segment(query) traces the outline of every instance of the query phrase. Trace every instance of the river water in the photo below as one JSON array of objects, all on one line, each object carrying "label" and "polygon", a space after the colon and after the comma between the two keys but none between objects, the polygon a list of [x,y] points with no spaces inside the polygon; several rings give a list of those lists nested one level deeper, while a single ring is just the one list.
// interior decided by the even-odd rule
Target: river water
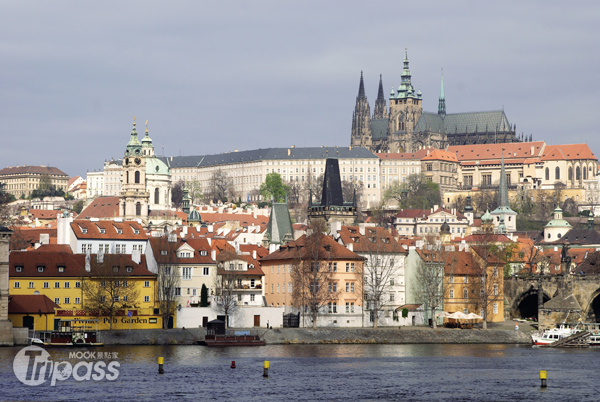
[{"label": "river water", "polygon": [[[13,371],[13,360],[22,347],[0,348],[0,400],[54,401],[59,400],[117,401],[134,400],[183,401],[188,400],[283,401],[371,401],[404,400],[437,401],[575,401],[599,401],[600,348],[580,349],[542,349],[529,346],[501,345],[271,345],[263,347],[210,348],[199,346],[109,346],[87,350],[94,352],[111,353],[110,359],[87,356],[92,363],[118,361],[118,377],[112,381],[105,379],[76,381],[72,376],[51,386],[50,379],[35,387],[21,383]],[[86,350],[47,349],[53,362],[68,361],[73,366],[86,358],[69,356],[69,352]],[[548,388],[540,389],[539,370],[548,370]],[[157,359],[161,355],[165,360],[165,374],[158,374]],[[263,360],[270,360],[269,378],[263,377]],[[77,371],[83,377],[87,371],[84,366]],[[237,364],[235,369],[230,368],[232,360]]]}]

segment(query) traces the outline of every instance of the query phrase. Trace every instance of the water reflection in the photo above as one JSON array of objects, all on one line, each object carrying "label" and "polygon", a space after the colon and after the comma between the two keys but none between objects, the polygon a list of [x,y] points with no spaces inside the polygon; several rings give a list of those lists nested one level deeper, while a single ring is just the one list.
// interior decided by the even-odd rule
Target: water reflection
[{"label": "water reflection", "polygon": [[[572,349],[553,350],[509,345],[273,345],[265,347],[213,348],[193,346],[107,346],[98,350],[117,354],[120,365],[120,377],[114,382],[97,382],[68,380],[56,386],[27,387],[18,381],[12,371],[12,360],[20,348],[0,348],[0,400],[68,400],[79,399],[122,400],[191,399],[256,401],[287,400],[439,400],[598,400],[594,380],[598,366],[599,349],[576,350]],[[548,370],[549,390],[540,394],[538,375],[540,369]],[[69,360],[69,350],[49,349],[54,361]],[[270,378],[262,377],[262,360],[271,360]],[[165,375],[157,374],[157,356],[165,357]],[[234,371],[229,367],[233,359],[238,367]]]}]

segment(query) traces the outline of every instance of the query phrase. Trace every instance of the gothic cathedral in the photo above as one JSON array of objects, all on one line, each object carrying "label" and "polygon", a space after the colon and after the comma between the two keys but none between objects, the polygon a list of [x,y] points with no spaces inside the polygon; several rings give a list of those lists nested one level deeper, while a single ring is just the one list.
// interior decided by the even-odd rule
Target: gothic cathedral
[{"label": "gothic cathedral", "polygon": [[446,108],[442,77],[437,113],[424,112],[422,106],[422,95],[420,89],[416,93],[412,84],[408,58],[405,52],[400,84],[396,90],[392,87],[389,99],[390,104],[388,112],[384,95],[382,79],[380,74],[378,95],[375,104],[373,115],[366,97],[362,71],[352,123],[351,145],[367,148],[374,152],[413,152],[424,146],[431,146],[442,150],[449,145],[499,143],[523,141],[516,136],[516,127],[511,127],[503,110],[498,111],[446,114]]}]

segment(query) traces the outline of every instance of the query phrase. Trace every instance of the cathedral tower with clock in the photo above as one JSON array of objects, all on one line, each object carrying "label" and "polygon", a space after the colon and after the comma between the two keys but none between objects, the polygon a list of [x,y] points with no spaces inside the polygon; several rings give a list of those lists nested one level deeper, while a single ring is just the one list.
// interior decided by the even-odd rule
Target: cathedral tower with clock
[{"label": "cathedral tower with clock", "polygon": [[139,141],[134,117],[133,127],[129,142],[126,147],[123,163],[122,184],[120,198],[120,216],[126,220],[135,219],[141,219],[143,225],[148,227],[164,221],[169,214],[164,211],[171,211],[171,176],[169,167],[160,159],[155,156],[152,140],[149,136],[147,122],[144,136],[141,142]]},{"label": "cathedral tower with clock", "polygon": [[148,207],[150,195],[146,189],[146,158],[144,154],[146,150],[144,146],[140,142],[137,135],[135,117],[130,139],[126,147],[125,154],[123,160],[122,182],[120,198],[120,214],[125,220],[140,219],[145,222],[148,217]]}]

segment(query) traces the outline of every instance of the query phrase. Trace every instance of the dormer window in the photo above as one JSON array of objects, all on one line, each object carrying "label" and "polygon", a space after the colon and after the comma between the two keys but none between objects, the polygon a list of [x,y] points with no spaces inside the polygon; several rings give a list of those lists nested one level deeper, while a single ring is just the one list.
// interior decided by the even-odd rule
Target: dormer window
[{"label": "dormer window", "polygon": [[207,256],[207,251],[203,250],[201,250],[200,253],[201,256]]},{"label": "dormer window", "polygon": [[81,229],[83,234],[87,234],[87,228],[83,228]]},{"label": "dormer window", "polygon": [[161,255],[166,256],[167,254],[167,250],[161,250]]},{"label": "dormer window", "polygon": [[126,268],[126,272],[131,273],[133,271],[133,267],[131,266],[127,266]]},{"label": "dormer window", "polygon": [[117,229],[117,234],[122,234],[123,233],[122,229],[118,228]]},{"label": "dormer window", "polygon": [[106,234],[105,228],[100,228],[99,226],[99,230],[100,234]]},{"label": "dormer window", "polygon": [[23,267],[21,266],[16,266],[15,269],[16,272],[22,272]]},{"label": "dormer window", "polygon": [[62,272],[60,273],[64,272],[65,268],[64,266],[58,266],[58,272]]},{"label": "dormer window", "polygon": [[113,266],[112,269],[114,273],[118,273],[119,271],[119,266]]},{"label": "dormer window", "polygon": [[37,268],[37,272],[44,272],[44,266],[38,266]]}]

